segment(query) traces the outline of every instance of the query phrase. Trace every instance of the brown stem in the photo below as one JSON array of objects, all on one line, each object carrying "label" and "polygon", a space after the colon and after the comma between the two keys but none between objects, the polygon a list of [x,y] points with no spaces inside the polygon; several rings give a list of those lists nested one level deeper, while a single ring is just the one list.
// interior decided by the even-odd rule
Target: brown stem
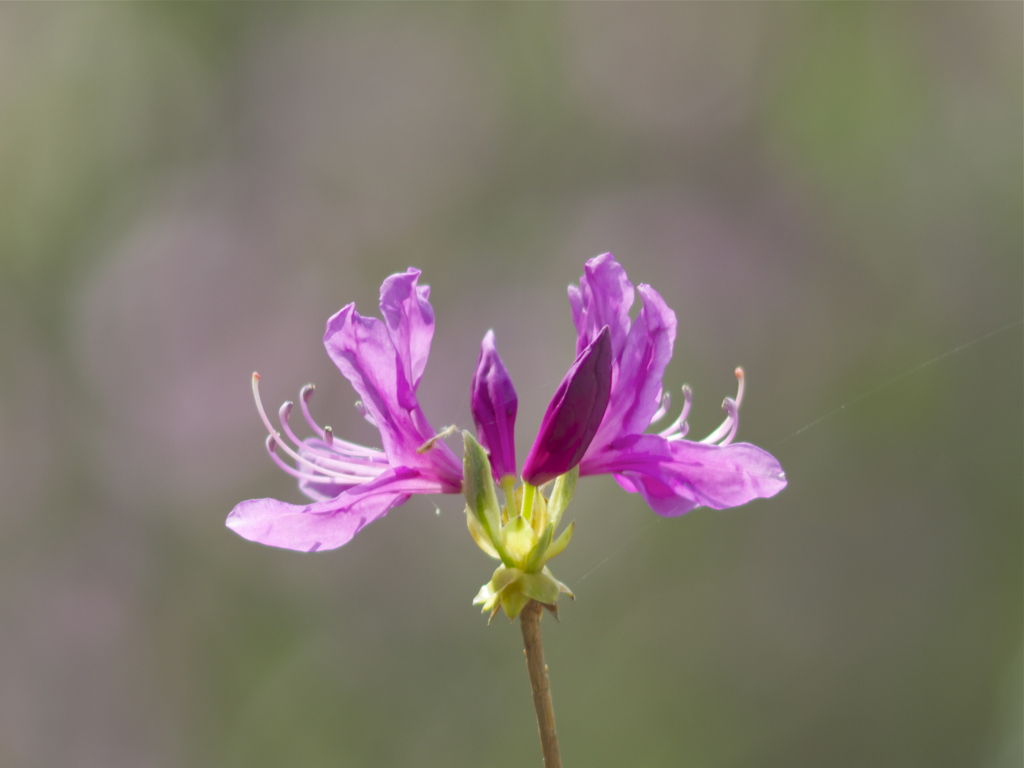
[{"label": "brown stem", "polygon": [[545,663],[540,626],[542,605],[532,600],[520,613],[520,621],[525,650],[526,662],[532,689],[545,768],[561,768],[561,764],[547,667]]}]

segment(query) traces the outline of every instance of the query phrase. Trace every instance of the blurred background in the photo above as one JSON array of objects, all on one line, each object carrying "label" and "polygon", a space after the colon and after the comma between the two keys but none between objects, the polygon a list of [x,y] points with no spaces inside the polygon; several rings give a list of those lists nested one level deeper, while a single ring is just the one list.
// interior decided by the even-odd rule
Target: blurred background
[{"label": "blurred background", "polygon": [[865,4],[3,5],[0,17],[0,764],[10,768],[541,765],[518,627],[487,621],[469,603],[494,566],[469,540],[459,497],[414,498],[337,551],[308,555],[262,547],[235,536],[222,523],[235,502],[263,495],[300,502],[295,484],[268,461],[248,377],[258,369],[270,408],[316,381],[313,414],[347,438],[377,442],[320,344],[325,319],[351,300],[373,315],[382,278],[414,264],[431,286],[438,327],[419,399],[435,426],[470,423],[467,392],[481,337],[491,327],[520,394],[520,460],[574,351],[566,289],[590,256],[612,250],[636,282],[652,283],[679,316],[679,334],[665,387],[694,386],[693,435],[711,431],[740,364],[749,377],[740,436],[777,454],[791,482],[783,494],[739,509],[661,520],[607,477],[585,480],[570,511],[578,534],[553,568],[578,594],[544,630],[566,766],[1019,767],[1022,759],[1022,76],[1024,7],[1017,3]]}]

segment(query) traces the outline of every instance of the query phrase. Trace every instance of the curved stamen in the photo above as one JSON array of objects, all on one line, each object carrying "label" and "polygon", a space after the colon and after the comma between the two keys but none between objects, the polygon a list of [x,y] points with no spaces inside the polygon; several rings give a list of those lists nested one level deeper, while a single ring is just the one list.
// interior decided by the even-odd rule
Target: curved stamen
[{"label": "curved stamen", "polygon": [[688,385],[684,384],[682,387],[682,392],[684,399],[684,403],[680,413],[676,420],[665,429],[657,434],[667,439],[682,439],[688,432],[689,428],[686,419],[689,413],[692,403],[692,388]]},{"label": "curved stamen", "polygon": [[729,433],[733,426],[733,414],[737,412],[735,408],[730,408],[730,402],[735,406],[735,401],[730,398],[726,398],[723,402],[722,407],[726,412],[727,416],[725,420],[710,434],[699,442],[707,444],[715,444]]},{"label": "curved stamen", "polygon": [[337,482],[336,478],[323,475],[316,475],[304,473],[288,464],[277,454],[276,448],[279,444],[274,435],[268,435],[266,442],[266,447],[268,452],[272,459],[278,467],[288,474],[300,480],[305,480],[318,483],[328,483]]},{"label": "curved stamen", "polygon": [[[291,401],[285,401],[279,410],[279,418],[286,435],[295,445],[303,448],[317,456],[322,456],[324,451],[332,452],[324,457],[328,463],[320,465],[338,470],[359,472],[363,470],[363,461],[368,460],[387,460],[382,456],[373,456],[371,449],[366,449],[361,446],[354,446],[359,451],[346,451],[344,446],[349,445],[343,441],[338,441],[343,444],[335,448],[332,428],[328,426],[323,428],[324,438],[322,442],[324,447],[320,449],[299,438],[290,426],[289,418],[294,405]],[[342,461],[350,458],[352,462]]]},{"label": "curved stamen", "polygon": [[[369,462],[359,457],[347,462],[344,457],[313,447],[308,443],[302,443],[299,448],[304,451],[302,458],[304,464],[316,468],[320,471],[329,471],[358,476],[362,476],[364,480],[374,478],[387,467],[387,463]],[[373,463],[377,466],[369,466]]]},{"label": "curved stamen", "polygon": [[739,409],[744,390],[744,371],[740,368],[735,368],[735,374],[738,380],[738,389],[736,399],[726,398],[722,406],[727,413],[727,417],[720,426],[700,442],[707,444],[713,444],[728,445],[735,436],[738,429],[739,417]]},{"label": "curved stamen", "polygon": [[651,425],[661,420],[666,414],[671,405],[671,398],[669,392],[665,392],[661,395],[659,407],[652,416],[650,422]]},{"label": "curved stamen", "polygon": [[[381,450],[366,447],[333,437],[333,430],[329,427],[321,428],[312,418],[308,405],[315,391],[315,385],[309,382],[300,391],[300,404],[305,418],[314,433],[318,435],[329,448],[340,453],[349,454],[352,458],[365,457],[375,461],[382,454]],[[331,437],[327,438],[329,429]],[[294,441],[298,444],[303,441]]]},{"label": "curved stamen", "polygon": [[312,383],[308,383],[300,389],[300,400],[302,411],[307,422],[315,433],[319,436],[323,438],[324,434],[324,430],[313,420],[308,407],[308,403],[315,391],[315,385]]},{"label": "curved stamen", "polygon": [[300,442],[299,447],[306,450],[313,455],[326,457],[333,461],[341,463],[349,462],[353,466],[363,467],[369,464],[388,466],[387,458],[383,451],[356,446],[352,447],[360,449],[358,452],[349,450],[345,447],[344,441],[336,440],[330,445],[323,441],[316,438],[310,438]]},{"label": "curved stamen", "polygon": [[285,433],[290,440],[298,446],[303,443],[295,434],[290,426],[289,418],[294,404],[290,401],[285,401],[281,406],[278,413],[280,422],[283,428]]},{"label": "curved stamen", "polygon": [[721,446],[726,446],[730,444],[737,434],[739,425],[739,406],[738,402],[727,397],[723,406],[728,410],[732,423],[729,433],[726,436],[719,444]]},{"label": "curved stamen", "polygon": [[263,406],[259,393],[259,384],[260,378],[259,374],[254,372],[252,379],[252,385],[254,396],[259,414],[270,436],[275,437],[275,444],[299,464],[304,464],[332,479],[354,483],[364,482],[369,478],[365,475],[352,475],[339,472],[317,464],[299,454],[286,443],[281,440],[280,434],[274,427],[270,421]]}]

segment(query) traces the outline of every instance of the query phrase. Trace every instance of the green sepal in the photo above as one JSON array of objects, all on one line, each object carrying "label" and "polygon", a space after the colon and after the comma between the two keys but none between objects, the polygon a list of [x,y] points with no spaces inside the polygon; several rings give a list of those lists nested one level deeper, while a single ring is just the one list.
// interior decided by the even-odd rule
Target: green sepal
[{"label": "green sepal", "polygon": [[508,568],[502,565],[497,568],[492,575],[492,579],[481,588],[474,600],[473,604],[485,603],[493,597],[497,596],[506,587],[522,575],[522,571],[515,568]]},{"label": "green sepal", "polygon": [[467,505],[466,510],[467,527],[475,543],[488,555],[496,559],[501,559],[483,526]]},{"label": "green sepal", "polygon": [[575,599],[574,593],[563,583],[554,577],[553,575],[546,566],[542,571],[542,573],[551,579],[557,586],[560,592],[568,595],[571,599]]},{"label": "green sepal", "polygon": [[569,589],[552,575],[549,569],[545,567],[538,573],[524,573],[521,569],[499,566],[494,572],[490,581],[480,589],[473,603],[482,605],[482,612],[489,614],[489,622],[499,610],[503,610],[510,619],[515,619],[529,601],[534,600],[555,612],[559,595],[564,593],[574,597]]},{"label": "green sepal", "polygon": [[521,567],[533,549],[537,538],[529,522],[521,516],[516,516],[501,528],[501,539],[512,561],[506,564]]},{"label": "green sepal", "polygon": [[575,521],[571,521],[569,525],[565,528],[559,536],[552,541],[545,554],[544,563],[559,554],[564,550],[570,541],[573,535],[575,526]]},{"label": "green sepal", "polygon": [[497,554],[505,565],[511,567],[514,563],[505,546],[500,534],[500,518],[501,514],[489,459],[484,449],[468,431],[463,431],[464,443],[464,469],[463,490],[470,514],[476,518]]},{"label": "green sepal", "polygon": [[578,464],[568,472],[559,476],[555,481],[547,505],[548,519],[553,526],[557,527],[563,513],[573,499],[579,475]]},{"label": "green sepal", "polygon": [[506,589],[506,594],[502,596],[501,605],[502,608],[510,620],[514,620],[526,605],[530,602],[531,598],[525,595],[520,590]]},{"label": "green sepal", "polygon": [[518,580],[518,585],[521,592],[527,597],[543,604],[556,604],[560,593],[560,583],[548,574],[542,573],[524,573]]},{"label": "green sepal", "polygon": [[532,574],[539,570],[549,558],[548,551],[551,544],[554,529],[553,525],[549,523],[545,528],[525,559],[523,570],[528,574]]}]

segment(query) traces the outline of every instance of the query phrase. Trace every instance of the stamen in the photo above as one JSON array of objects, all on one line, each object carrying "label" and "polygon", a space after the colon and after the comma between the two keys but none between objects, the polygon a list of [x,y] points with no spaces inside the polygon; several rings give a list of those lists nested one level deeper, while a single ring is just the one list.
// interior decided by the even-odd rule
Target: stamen
[{"label": "stamen", "polygon": [[[365,475],[351,475],[329,469],[323,465],[319,465],[300,455],[285,443],[281,441],[281,437],[270,421],[263,406],[259,392],[260,375],[254,372],[252,379],[252,385],[254,396],[259,414],[271,438],[274,438],[274,445],[279,447],[298,463],[306,465],[333,479],[355,483],[365,482],[369,478]],[[301,444],[297,440],[295,444]],[[273,455],[277,455],[275,450]]]},{"label": "stamen", "polygon": [[655,413],[651,416],[650,424],[653,424],[661,420],[666,414],[671,405],[671,398],[669,392],[664,392],[661,397],[659,406]]},{"label": "stamen", "polygon": [[738,432],[739,420],[739,403],[727,397],[724,405],[729,411],[729,415],[732,421],[732,425],[728,435],[718,444],[722,446],[726,446],[730,444]]},{"label": "stamen", "polygon": [[727,435],[732,427],[733,418],[729,406],[730,402],[735,402],[730,398],[726,398],[723,402],[722,407],[727,413],[726,419],[710,434],[699,442],[707,444],[715,444],[721,439]]},{"label": "stamen", "polygon": [[693,393],[692,388],[687,384],[682,385],[682,391],[684,398],[684,404],[680,416],[680,422],[685,422],[692,404],[692,399]]},{"label": "stamen", "polygon": [[437,441],[445,438],[453,433],[457,429],[456,425],[452,425],[445,428],[440,432],[417,448],[417,454],[423,454],[433,448]]},{"label": "stamen", "polygon": [[[335,483],[340,481],[336,478],[322,475],[316,475],[305,473],[287,464],[276,452],[276,448],[278,443],[273,435],[268,435],[266,443],[267,450],[275,464],[286,473],[298,479],[303,480],[320,483]],[[357,482],[366,482],[364,479]]]},{"label": "stamen", "polygon": [[303,443],[295,434],[290,426],[289,419],[293,406],[292,401],[285,401],[279,409],[279,419],[288,438],[297,445]]},{"label": "stamen", "polygon": [[685,422],[692,404],[692,388],[688,385],[684,384],[681,389],[684,399],[684,403],[680,413],[676,420],[664,430],[658,434],[667,439],[682,439],[688,433],[689,425]]},{"label": "stamen", "polygon": [[324,430],[320,428],[312,418],[308,406],[309,401],[312,397],[315,391],[315,385],[312,383],[307,383],[300,391],[300,400],[302,411],[307,422],[315,433],[322,437]]},{"label": "stamen", "polygon": [[738,380],[738,389],[736,399],[726,398],[722,406],[727,413],[727,417],[720,426],[700,442],[707,444],[713,444],[717,443],[723,446],[728,445],[733,439],[737,433],[739,421],[739,407],[743,397],[745,378],[741,368],[736,368],[735,373]]},{"label": "stamen", "polygon": [[[338,443],[357,449],[356,451],[335,450],[334,444],[333,429],[329,426],[324,427],[324,450],[332,451],[330,455],[324,456],[317,447],[299,439],[291,428],[288,420],[293,406],[292,401],[286,401],[281,407],[279,414],[282,425],[288,437],[295,445],[304,448],[321,461],[310,462],[317,466],[338,471],[360,473],[365,470],[364,462],[368,459],[373,460],[377,458],[371,450],[342,441]],[[377,472],[371,471],[367,477],[375,477]],[[352,462],[344,461],[351,458]]]},{"label": "stamen", "polygon": [[[308,405],[315,391],[315,384],[309,383],[300,390],[300,403],[305,419],[311,428],[324,442],[327,447],[337,452],[347,454],[353,458],[365,457],[370,460],[381,460],[383,454],[380,450],[366,447],[335,438],[328,438],[327,433],[330,427],[321,428],[312,418]],[[303,441],[295,440],[298,445]]]}]

